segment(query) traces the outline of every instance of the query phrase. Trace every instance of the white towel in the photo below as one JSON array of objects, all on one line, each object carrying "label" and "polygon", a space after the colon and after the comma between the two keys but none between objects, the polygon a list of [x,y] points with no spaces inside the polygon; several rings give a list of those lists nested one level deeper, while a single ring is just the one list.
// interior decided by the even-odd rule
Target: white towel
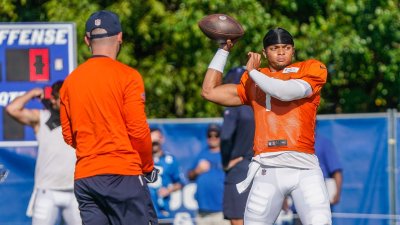
[{"label": "white towel", "polygon": [[36,198],[37,193],[37,189],[38,188],[34,187],[33,192],[31,195],[30,199],[26,213],[26,214],[28,217],[32,217],[33,215],[33,208]]},{"label": "white towel", "polygon": [[236,185],[236,187],[239,193],[240,194],[247,190],[249,187],[251,183],[257,172],[261,166],[260,161],[260,156],[258,155],[254,157],[253,156],[251,163],[249,164],[249,168],[246,179]]}]

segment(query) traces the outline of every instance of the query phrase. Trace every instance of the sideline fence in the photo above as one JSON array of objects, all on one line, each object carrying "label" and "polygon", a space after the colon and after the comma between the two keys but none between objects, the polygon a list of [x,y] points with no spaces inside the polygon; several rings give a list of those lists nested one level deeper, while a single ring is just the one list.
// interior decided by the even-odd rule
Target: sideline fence
[{"label": "sideline fence", "polygon": [[[398,178],[400,156],[397,152],[400,147],[400,117],[396,110],[390,110],[386,113],[326,115],[318,116],[318,128],[321,133],[317,137],[321,136],[328,137],[336,147],[344,167],[344,176],[341,202],[333,208],[333,216],[336,225],[400,225],[400,213],[399,204],[400,188]],[[37,150],[35,141],[24,141],[20,142],[0,142],[0,162],[3,178],[0,184],[0,224],[30,224],[30,219],[25,216],[25,212],[32,189],[34,168]],[[222,122],[221,118],[209,118],[205,119],[177,119],[173,120],[165,119],[149,120],[151,125],[160,127],[166,136],[165,149],[177,156],[184,172],[190,167],[191,159],[205,146],[207,125],[211,122]],[[194,218],[197,207],[193,197],[194,193],[193,183],[189,184],[182,191],[177,192],[172,207],[176,215],[185,215],[178,218],[182,221],[181,225],[186,225],[185,221],[190,221]]]}]

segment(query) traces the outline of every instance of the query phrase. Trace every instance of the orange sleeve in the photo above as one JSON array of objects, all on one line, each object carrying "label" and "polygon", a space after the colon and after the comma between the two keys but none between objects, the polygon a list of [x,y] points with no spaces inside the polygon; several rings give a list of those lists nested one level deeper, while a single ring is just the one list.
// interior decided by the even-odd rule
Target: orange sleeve
[{"label": "orange sleeve", "polygon": [[76,146],[73,142],[72,134],[72,130],[68,111],[69,107],[69,103],[67,95],[65,94],[67,87],[65,80],[64,83],[60,91],[60,119],[62,128],[62,132],[64,140],[66,143],[74,148],[76,148]]},{"label": "orange sleeve", "polygon": [[250,104],[248,97],[247,99],[246,91],[250,86],[251,79],[249,79],[249,76],[247,71],[245,71],[241,78],[240,82],[237,86],[237,91],[239,98],[240,98],[242,103],[248,105]]},{"label": "orange sleeve", "polygon": [[309,60],[304,63],[306,63],[304,72],[300,74],[299,78],[304,80],[310,84],[313,90],[313,94],[320,92],[320,91],[327,80],[327,70],[326,66],[322,63],[316,60]]},{"label": "orange sleeve", "polygon": [[137,71],[133,76],[135,77],[129,83],[124,93],[123,118],[124,118],[128,134],[132,147],[138,152],[141,158],[142,164],[142,169],[143,173],[147,173],[153,170],[152,146],[149,127],[146,116],[145,111],[145,93],[143,81],[139,73]]}]

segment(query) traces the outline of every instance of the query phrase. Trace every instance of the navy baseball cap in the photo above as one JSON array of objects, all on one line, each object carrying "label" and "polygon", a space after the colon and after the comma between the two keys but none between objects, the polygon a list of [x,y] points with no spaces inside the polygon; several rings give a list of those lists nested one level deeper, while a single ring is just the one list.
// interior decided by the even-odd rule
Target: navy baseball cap
[{"label": "navy baseball cap", "polygon": [[264,36],[263,41],[264,48],[265,48],[271,45],[280,44],[289,44],[294,46],[294,43],[292,35],[286,30],[282,28],[278,27],[279,28],[269,30],[268,33]]},{"label": "navy baseball cap", "polygon": [[[121,32],[122,32],[122,30],[118,15],[112,12],[106,10],[102,10],[92,14],[89,18],[86,23],[86,33],[90,34],[89,38],[92,39],[108,37],[116,35]],[[98,34],[92,34],[91,32],[97,28],[105,29],[106,33]]]},{"label": "navy baseball cap", "polygon": [[212,123],[210,124],[209,125],[207,130],[207,134],[209,134],[211,132],[217,132],[219,134],[221,130],[220,126],[218,124]]},{"label": "navy baseball cap", "polygon": [[224,83],[227,84],[239,84],[243,73],[245,72],[245,67],[235,67],[228,71],[224,78]]}]

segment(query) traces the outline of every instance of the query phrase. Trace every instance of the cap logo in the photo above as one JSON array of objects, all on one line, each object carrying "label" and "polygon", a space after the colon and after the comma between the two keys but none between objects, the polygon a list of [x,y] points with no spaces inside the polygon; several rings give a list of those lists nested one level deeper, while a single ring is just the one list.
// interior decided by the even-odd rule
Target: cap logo
[{"label": "cap logo", "polygon": [[101,24],[101,19],[96,19],[94,22],[95,26],[100,26]]}]

